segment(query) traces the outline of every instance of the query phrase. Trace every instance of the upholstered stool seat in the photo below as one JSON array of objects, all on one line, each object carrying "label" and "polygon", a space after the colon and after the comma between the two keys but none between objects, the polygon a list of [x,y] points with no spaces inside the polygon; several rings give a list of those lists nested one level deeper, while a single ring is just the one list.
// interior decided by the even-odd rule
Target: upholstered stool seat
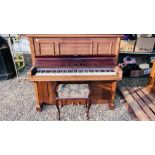
[{"label": "upholstered stool seat", "polygon": [[56,95],[55,102],[58,110],[59,116],[59,121],[60,119],[60,113],[59,104],[65,103],[65,102],[69,100],[74,101],[74,100],[79,101],[77,100],[81,101],[84,101],[86,104],[87,112],[86,110],[87,118],[88,120],[89,118],[89,111],[91,104],[90,96],[91,92],[91,88],[90,83],[80,84],[70,84],[62,83],[58,83],[55,90]]},{"label": "upholstered stool seat", "polygon": [[58,96],[60,99],[63,98],[69,98],[67,99],[72,98],[88,98],[90,91],[89,89],[89,85],[87,84],[61,84],[57,87],[59,88],[57,90]]}]

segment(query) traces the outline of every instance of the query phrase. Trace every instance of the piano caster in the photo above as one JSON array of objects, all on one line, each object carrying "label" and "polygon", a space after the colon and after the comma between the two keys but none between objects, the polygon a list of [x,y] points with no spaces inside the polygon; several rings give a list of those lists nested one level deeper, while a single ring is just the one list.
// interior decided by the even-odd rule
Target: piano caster
[{"label": "piano caster", "polygon": [[43,111],[41,110],[43,109],[39,106],[40,107],[36,107],[36,111],[39,112]]},{"label": "piano caster", "polygon": [[41,105],[36,105],[36,110],[37,112],[41,112],[43,107],[43,104],[39,104]]},{"label": "piano caster", "polygon": [[109,103],[109,108],[110,110],[114,110],[115,108],[115,107],[114,103]]}]

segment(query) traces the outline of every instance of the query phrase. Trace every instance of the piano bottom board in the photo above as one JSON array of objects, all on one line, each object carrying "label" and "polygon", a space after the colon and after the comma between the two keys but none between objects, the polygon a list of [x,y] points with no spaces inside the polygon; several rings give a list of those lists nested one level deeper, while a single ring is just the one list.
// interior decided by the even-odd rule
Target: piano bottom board
[{"label": "piano bottom board", "polygon": [[[92,93],[91,98],[92,104],[103,104],[113,100],[113,97],[115,93],[115,89],[113,89],[113,85],[111,84],[114,82],[108,82],[102,81],[104,82],[92,82]],[[38,103],[39,104],[43,103],[50,104],[54,104],[55,95],[54,90],[56,83],[57,82],[36,82],[35,84],[36,88],[35,90],[36,96]],[[67,101],[67,104],[72,104],[73,102],[73,101]],[[80,103],[81,104],[85,104],[82,100]]]},{"label": "piano bottom board", "polygon": [[[85,105],[86,104],[85,101],[81,100],[75,100],[77,101],[73,100],[70,100],[63,102],[63,105]],[[92,100],[92,104],[108,104],[108,100]],[[49,105],[53,105],[53,104],[45,102],[42,103],[44,104],[47,105],[45,104]]]}]

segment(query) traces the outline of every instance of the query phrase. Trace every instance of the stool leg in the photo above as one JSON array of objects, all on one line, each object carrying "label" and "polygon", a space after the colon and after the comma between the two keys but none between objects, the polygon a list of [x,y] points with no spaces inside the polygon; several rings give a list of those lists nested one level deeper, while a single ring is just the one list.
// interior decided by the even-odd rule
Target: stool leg
[{"label": "stool leg", "polygon": [[91,105],[91,101],[89,100],[86,101],[87,107],[87,113],[86,111],[87,116],[87,120],[89,120],[89,112]]},{"label": "stool leg", "polygon": [[56,101],[56,105],[58,112],[58,120],[62,119],[61,118],[60,115],[60,112],[58,100]]}]

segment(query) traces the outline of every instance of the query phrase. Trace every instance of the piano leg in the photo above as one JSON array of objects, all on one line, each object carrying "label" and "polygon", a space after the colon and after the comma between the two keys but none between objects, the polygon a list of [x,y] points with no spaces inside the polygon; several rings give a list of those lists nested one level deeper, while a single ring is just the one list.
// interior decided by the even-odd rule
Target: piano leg
[{"label": "piano leg", "polygon": [[116,89],[117,82],[112,82],[111,95],[111,100],[109,102],[109,108],[110,110],[114,110],[115,106],[114,102]]},{"label": "piano leg", "polygon": [[36,101],[36,111],[37,111],[41,112],[42,110],[42,103],[39,102],[39,97],[38,90],[38,86],[37,82],[34,82],[35,91]]}]

